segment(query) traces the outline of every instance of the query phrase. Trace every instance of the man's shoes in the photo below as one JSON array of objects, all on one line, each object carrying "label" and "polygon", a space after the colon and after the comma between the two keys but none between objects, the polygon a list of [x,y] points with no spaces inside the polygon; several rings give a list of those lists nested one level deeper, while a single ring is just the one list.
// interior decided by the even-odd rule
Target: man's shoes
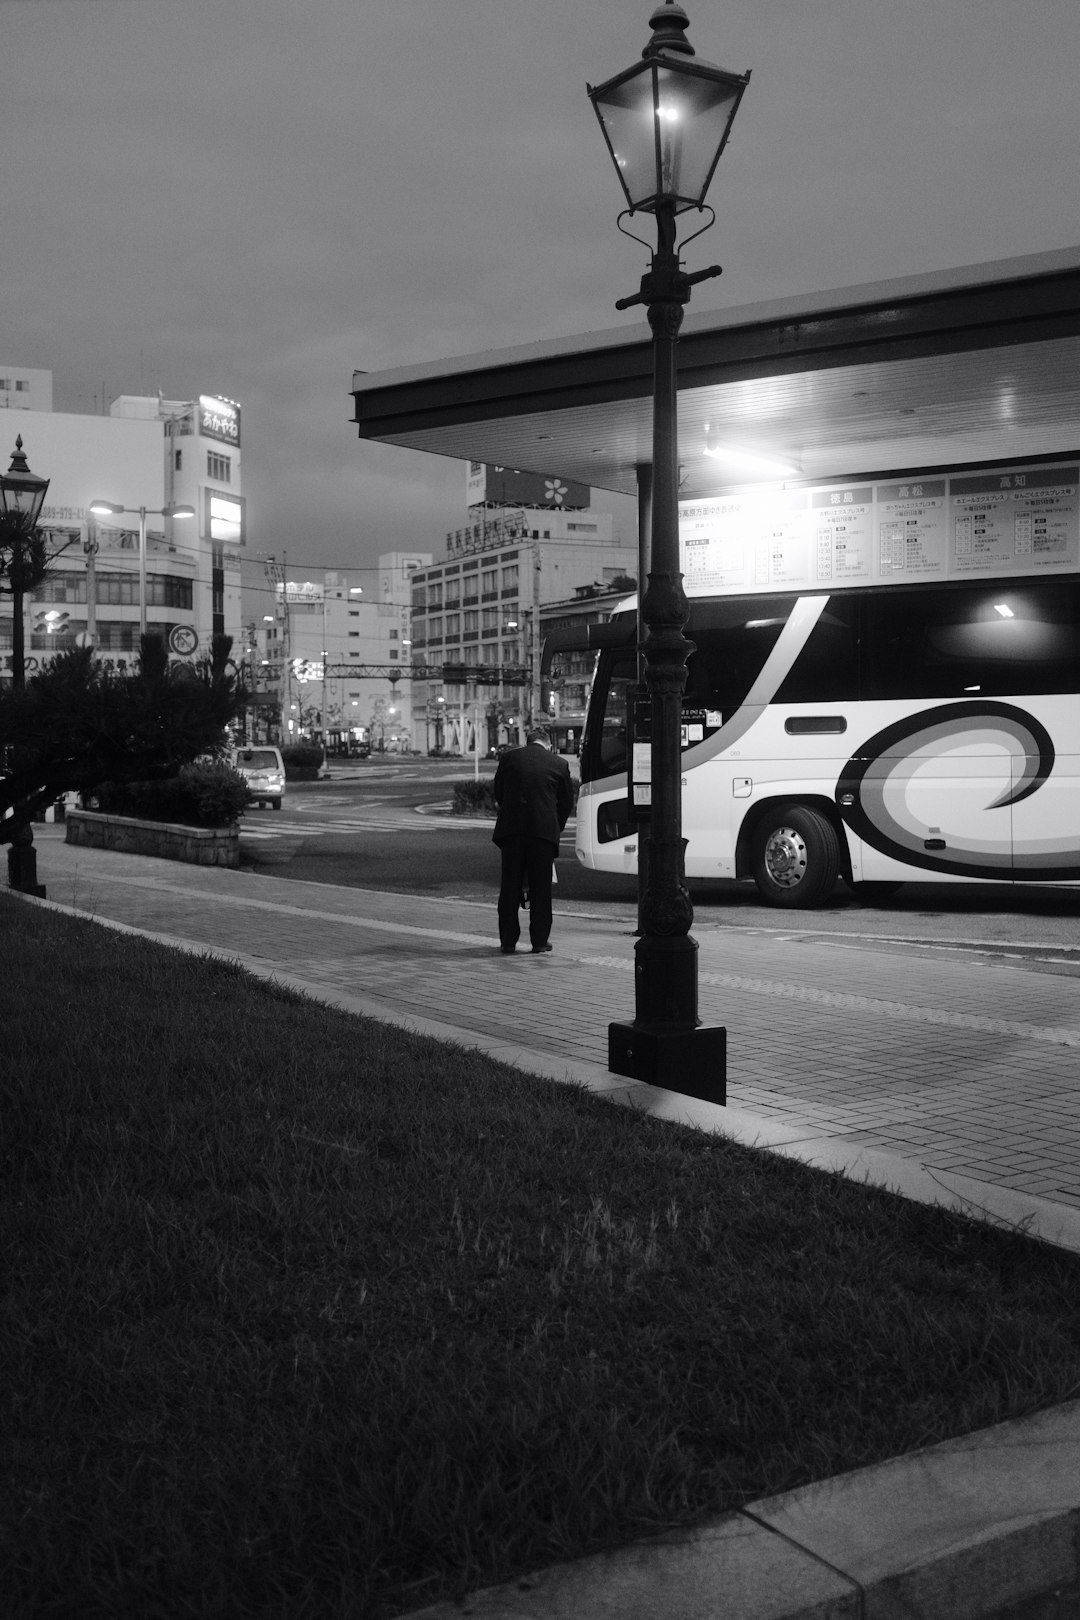
[{"label": "man's shoes", "polygon": [[539,945],[532,946],[532,954],[543,954],[552,952],[553,948],[550,943],[546,943]]},{"label": "man's shoes", "polygon": [[502,945],[500,948],[501,954],[516,954],[516,945]]}]

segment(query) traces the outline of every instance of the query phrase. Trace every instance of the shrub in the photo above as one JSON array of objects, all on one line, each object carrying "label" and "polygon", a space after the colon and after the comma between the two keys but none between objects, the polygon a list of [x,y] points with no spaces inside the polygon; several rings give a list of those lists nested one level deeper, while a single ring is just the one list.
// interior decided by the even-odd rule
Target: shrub
[{"label": "shrub", "polygon": [[298,743],[283,747],[281,751],[287,781],[307,781],[316,779],[323,762],[323,751],[320,745],[309,743]]},{"label": "shrub", "polygon": [[234,824],[252,798],[244,777],[223,763],[196,763],[182,766],[177,775],[163,780],[126,783],[107,782],[100,785],[96,795],[101,812],[148,820],[206,827],[222,827]]},{"label": "shrub", "polygon": [[283,760],[286,765],[307,766],[320,766],[323,758],[323,751],[320,745],[306,742],[285,746],[281,750]]},{"label": "shrub", "polygon": [[496,811],[492,779],[460,782],[454,784],[452,807],[452,813],[462,815],[494,815]]}]

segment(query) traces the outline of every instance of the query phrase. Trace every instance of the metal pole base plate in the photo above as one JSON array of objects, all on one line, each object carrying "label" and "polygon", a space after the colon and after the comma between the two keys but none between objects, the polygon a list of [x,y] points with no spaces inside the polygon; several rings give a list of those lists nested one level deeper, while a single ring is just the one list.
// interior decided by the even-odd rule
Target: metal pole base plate
[{"label": "metal pole base plate", "polygon": [[721,1105],[726,1104],[726,1029],[722,1027],[664,1030],[648,1029],[632,1024],[611,1023],[608,1030],[609,1070],[658,1087]]},{"label": "metal pole base plate", "polygon": [[44,899],[46,895],[45,886],[37,884],[36,853],[34,848],[15,845],[8,848],[8,873],[9,887],[17,891]]}]

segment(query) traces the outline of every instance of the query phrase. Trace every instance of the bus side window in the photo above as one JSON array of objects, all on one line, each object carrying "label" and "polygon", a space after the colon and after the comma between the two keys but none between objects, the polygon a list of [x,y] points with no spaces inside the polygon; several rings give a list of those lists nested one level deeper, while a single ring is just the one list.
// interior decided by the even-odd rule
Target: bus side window
[{"label": "bus side window", "polygon": [[1077,691],[1080,681],[1080,592],[1073,583],[1057,580],[1051,582],[1005,581],[929,591],[884,593],[868,601],[868,627],[863,674],[864,697],[889,699],[1000,696]]},{"label": "bus side window", "polygon": [[754,683],[788,619],[795,600],[793,596],[771,597],[737,597],[708,602],[694,601],[686,636],[696,645],[687,662],[686,705],[721,711],[725,720],[738,710]]},{"label": "bus side window", "polygon": [[782,703],[841,703],[855,701],[859,695],[858,672],[858,639],[859,603],[856,597],[843,597],[837,594],[832,597],[815,624],[793,667],[778,688],[774,701]]}]

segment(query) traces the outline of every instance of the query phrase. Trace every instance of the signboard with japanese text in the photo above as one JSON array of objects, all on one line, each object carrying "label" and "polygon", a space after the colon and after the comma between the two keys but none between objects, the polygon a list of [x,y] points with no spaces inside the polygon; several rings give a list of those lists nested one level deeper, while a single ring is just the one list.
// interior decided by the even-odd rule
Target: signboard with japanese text
[{"label": "signboard with japanese text", "polygon": [[201,395],[198,402],[199,418],[199,433],[204,437],[214,439],[239,449],[241,441],[240,434],[241,413],[239,404],[223,397]]},{"label": "signboard with japanese text", "polygon": [[978,469],[886,480],[836,481],[814,486],[775,488],[749,487],[707,499],[680,503],[680,544],[685,585],[735,595],[764,590],[842,589],[846,587],[1077,570],[1080,566],[1080,461],[1064,463]]},{"label": "signboard with japanese text", "polygon": [[277,604],[280,608],[283,603],[289,606],[321,606],[324,600],[324,586],[318,582],[302,582],[291,581],[283,583],[279,582],[275,586]]}]

